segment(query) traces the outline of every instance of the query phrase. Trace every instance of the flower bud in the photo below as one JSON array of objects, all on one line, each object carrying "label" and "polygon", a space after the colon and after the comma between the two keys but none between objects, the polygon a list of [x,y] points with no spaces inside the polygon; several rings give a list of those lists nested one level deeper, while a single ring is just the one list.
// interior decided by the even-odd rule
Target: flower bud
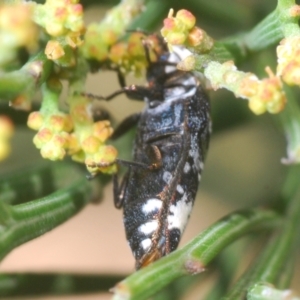
[{"label": "flower bud", "polygon": [[109,121],[99,121],[93,124],[93,135],[99,139],[102,143],[106,141],[111,135],[113,132],[113,130],[111,126]]},{"label": "flower bud", "polygon": [[53,135],[53,133],[51,129],[47,128],[44,128],[41,130],[35,135],[34,140],[34,144],[35,144],[37,148],[41,148],[41,147],[52,139]]},{"label": "flower bud", "polygon": [[190,29],[194,27],[196,23],[196,19],[194,15],[190,12],[188,10],[182,9],[178,11],[176,15],[176,18],[182,22],[186,27],[188,29]]},{"label": "flower bud", "polygon": [[82,141],[81,145],[84,152],[89,153],[96,153],[99,148],[99,147],[101,143],[97,138],[93,136],[90,136],[88,137]]},{"label": "flower bud", "polygon": [[27,125],[30,128],[34,130],[38,130],[42,127],[44,120],[43,116],[40,112],[36,111],[31,113],[30,113],[28,118]]},{"label": "flower bud", "polygon": [[62,46],[59,42],[54,40],[49,40],[47,44],[45,50],[45,55],[46,55],[48,59],[52,60],[56,60],[60,58],[65,55],[65,52]]}]

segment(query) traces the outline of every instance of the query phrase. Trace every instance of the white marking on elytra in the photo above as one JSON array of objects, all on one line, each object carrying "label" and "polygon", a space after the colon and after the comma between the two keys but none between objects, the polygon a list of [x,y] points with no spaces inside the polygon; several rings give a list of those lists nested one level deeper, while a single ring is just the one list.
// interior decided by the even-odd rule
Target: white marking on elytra
[{"label": "white marking on elytra", "polygon": [[176,106],[175,104],[174,111],[175,119],[173,124],[175,125],[179,125],[180,124],[180,120],[182,108],[182,106],[177,104]]},{"label": "white marking on elytra", "polygon": [[200,167],[199,155],[198,151],[194,150],[196,149],[191,149],[189,152],[190,157],[193,159],[195,168],[199,171]]},{"label": "white marking on elytra", "polygon": [[182,186],[179,184],[177,186],[177,192],[181,194],[184,194],[184,190]]},{"label": "white marking on elytra", "polygon": [[146,251],[150,248],[150,247],[152,243],[151,239],[149,238],[144,239],[140,244],[141,244],[141,245],[145,252]]},{"label": "white marking on elytra", "polygon": [[190,171],[191,167],[189,163],[190,162],[186,162],[184,167],[184,171],[183,169],[184,173],[188,173]]},{"label": "white marking on elytra", "polygon": [[192,53],[192,52],[186,48],[182,46],[172,46],[173,50],[172,54],[173,53],[176,53],[180,58],[182,60],[187,57],[193,54]]},{"label": "white marking on elytra", "polygon": [[[166,87],[164,96],[165,98],[165,102],[171,102],[175,100],[189,98],[187,97],[192,97],[196,92],[197,88],[197,84],[195,79],[194,76],[190,76],[190,78],[188,78],[185,80],[181,80],[180,83],[182,86],[177,87],[173,87],[168,90],[168,88]],[[193,86],[187,90],[183,87],[186,86]]]},{"label": "white marking on elytra", "polygon": [[165,73],[170,73],[176,71],[176,66],[166,66],[165,69]]},{"label": "white marking on elytra", "polygon": [[142,212],[146,214],[153,212],[156,210],[157,210],[161,209],[162,205],[162,201],[158,199],[154,198],[147,200],[145,204],[142,207]]},{"label": "white marking on elytra", "polygon": [[168,185],[169,183],[172,179],[172,174],[170,172],[166,171],[163,173],[163,177],[164,183],[165,181]]},{"label": "white marking on elytra", "polygon": [[[137,258],[137,254],[136,251],[132,251],[134,257]],[[130,244],[129,245],[130,247]]]},{"label": "white marking on elytra", "polygon": [[158,222],[157,220],[153,220],[148,222],[144,224],[143,224],[140,226],[139,226],[138,230],[142,233],[146,235],[147,235],[155,231],[158,227]]},{"label": "white marking on elytra", "polygon": [[[169,54],[168,61],[168,62],[173,63],[177,63],[188,56],[192,54],[190,51],[180,46],[173,46],[173,51]],[[174,66],[170,65],[167,65],[165,68],[165,72],[168,73],[170,73],[176,71],[177,69],[175,65]]]},{"label": "white marking on elytra", "polygon": [[203,163],[200,158],[198,145],[197,144],[197,137],[192,137],[191,142],[191,147],[189,151],[189,155],[193,160],[194,163],[193,166],[199,173],[203,168]]},{"label": "white marking on elytra", "polygon": [[188,202],[186,202],[187,198],[187,194],[185,193],[181,199],[175,204],[171,205],[170,210],[169,208],[168,223],[168,229],[170,230],[174,228],[175,228],[179,229],[182,234],[184,230],[191,212],[193,204],[192,201]]},{"label": "white marking on elytra", "polygon": [[[197,80],[195,76],[186,72],[183,76],[180,76],[180,86],[174,86],[167,92],[167,88],[164,96],[166,101],[173,101],[179,99],[184,99],[192,96],[196,93],[197,87]],[[176,64],[192,54],[189,50],[181,46],[173,46],[173,51],[169,55],[168,62]],[[169,73],[173,72],[177,70],[176,66],[169,65],[165,67],[165,73]],[[187,90],[184,86],[189,87]]]}]

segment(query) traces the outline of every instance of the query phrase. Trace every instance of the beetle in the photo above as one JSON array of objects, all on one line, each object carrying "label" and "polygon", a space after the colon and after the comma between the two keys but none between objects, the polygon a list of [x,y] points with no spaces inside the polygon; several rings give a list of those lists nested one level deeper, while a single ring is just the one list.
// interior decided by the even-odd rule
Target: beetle
[{"label": "beetle", "polygon": [[133,148],[133,161],[129,162],[117,159],[117,163],[128,166],[128,170],[120,185],[116,176],[114,176],[114,200],[116,208],[123,208],[123,218],[127,240],[135,258],[137,269],[145,266],[176,249],[190,215],[200,180],[205,156],[208,148],[210,133],[210,106],[208,97],[192,72],[179,71],[175,66],[190,52],[181,47],[175,47],[171,53],[161,39],[162,52],[156,53],[157,59],[151,62],[147,40],[142,40],[148,65],[146,72],[147,86],[134,85],[126,86],[106,97],[95,97],[99,99],[110,100],[120,94],[125,93],[129,99],[145,101],[145,109],[140,113],[127,117],[116,130],[112,138],[119,136],[134,125],[138,126]]}]

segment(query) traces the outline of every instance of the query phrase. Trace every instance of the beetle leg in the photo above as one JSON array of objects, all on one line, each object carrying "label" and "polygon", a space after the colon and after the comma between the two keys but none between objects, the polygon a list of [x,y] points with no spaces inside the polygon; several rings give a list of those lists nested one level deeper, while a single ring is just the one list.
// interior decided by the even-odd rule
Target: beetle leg
[{"label": "beetle leg", "polygon": [[103,100],[108,101],[112,99],[121,94],[126,93],[125,88],[121,88],[123,89],[118,90],[111,94],[105,97],[103,96],[97,95],[90,93],[80,93],[80,95],[91,99],[99,100]]},{"label": "beetle leg", "polygon": [[[86,164],[87,167],[92,168],[104,168],[109,167],[115,164],[116,164],[117,160],[110,162],[103,162],[97,163],[93,162],[95,163]],[[87,174],[86,177],[88,180],[92,180],[93,179],[99,174],[99,171],[95,171],[95,172]]]},{"label": "beetle leg", "polygon": [[[142,44],[144,49],[146,60],[149,65],[151,65],[152,62],[151,61],[150,57],[149,42],[148,44],[146,39],[142,39]],[[159,56],[157,55],[159,54],[155,53],[157,57]]]},{"label": "beetle leg", "polygon": [[185,89],[186,90],[188,90],[196,86],[192,85],[187,85],[175,83],[176,84],[170,84],[165,87],[168,88],[172,88],[181,87]]},{"label": "beetle leg", "polygon": [[111,100],[117,96],[122,94],[126,94],[128,98],[132,99],[133,100],[137,100],[144,101],[144,99],[150,95],[151,95],[151,91],[149,88],[142,86],[134,85],[130,85],[122,88],[107,96],[102,96],[96,95],[89,93],[81,93],[79,94],[83,96],[91,99],[100,100],[110,101]]},{"label": "beetle leg", "polygon": [[118,163],[129,167],[128,171],[123,178],[120,186],[119,187],[118,179],[118,175],[116,174],[113,175],[113,186],[114,204],[116,208],[120,208],[123,206],[124,200],[124,195],[128,182],[129,175],[132,167],[146,168],[147,169],[151,170],[155,170],[161,167],[162,163],[162,160],[161,153],[158,147],[154,145],[151,145],[151,150],[152,148],[154,158],[154,162],[150,165],[145,164],[136,162],[131,162],[123,160],[117,159],[116,162]]},{"label": "beetle leg", "polygon": [[111,166],[115,164],[117,160],[116,160],[112,162],[98,163],[93,163],[86,165],[89,167],[93,167],[91,168],[95,167],[99,167],[99,168],[103,167],[107,167]]},{"label": "beetle leg", "polygon": [[139,168],[151,170],[155,170],[159,169],[162,165],[162,160],[161,153],[159,149],[156,145],[151,145],[152,153],[150,154],[151,156],[151,160],[154,161],[149,164],[144,163],[140,162],[130,161],[120,159],[116,159],[116,161],[118,164],[126,166],[130,168]]},{"label": "beetle leg", "polygon": [[124,166],[131,168],[136,168],[149,169],[149,165],[147,164],[133,161],[129,161],[121,159],[117,159],[117,163]]},{"label": "beetle leg", "polygon": [[122,180],[121,184],[119,187],[118,176],[119,175],[115,174],[113,176],[113,187],[114,203],[115,207],[119,209],[123,206],[124,200],[124,195],[128,182],[128,181],[130,170],[128,170],[128,171],[124,176]]},{"label": "beetle leg", "polygon": [[125,77],[124,76],[120,70],[119,69],[115,70],[117,71],[117,76],[119,84],[123,89],[126,85]]},{"label": "beetle leg", "polygon": [[157,146],[155,145],[151,145],[153,160],[153,162],[149,167],[150,170],[154,170],[159,169],[162,165],[162,159],[161,152]]}]

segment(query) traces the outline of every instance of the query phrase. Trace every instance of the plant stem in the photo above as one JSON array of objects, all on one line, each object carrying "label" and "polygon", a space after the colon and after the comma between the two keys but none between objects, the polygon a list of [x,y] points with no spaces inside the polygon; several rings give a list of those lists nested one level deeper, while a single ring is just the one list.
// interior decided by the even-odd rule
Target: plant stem
[{"label": "plant stem", "polygon": [[285,88],[285,93],[287,94],[288,100],[285,108],[279,115],[278,121],[280,122],[287,140],[287,157],[281,161],[286,164],[291,164],[295,163],[300,162],[300,108],[296,96],[292,91],[291,88]]},{"label": "plant stem", "polygon": [[181,249],[176,251],[143,269],[133,274],[118,284],[113,290],[115,293],[114,300],[137,299],[141,300],[146,299],[177,278],[187,274],[194,274],[202,272],[208,263],[222,250],[229,244],[235,240],[251,231],[259,229],[261,230],[271,227],[278,219],[277,214],[272,211],[257,209],[234,213],[222,219],[210,227]]},{"label": "plant stem", "polygon": [[[247,289],[255,284],[259,282],[265,282],[273,284],[276,284],[280,282],[280,276],[282,275],[282,271],[286,265],[288,260],[293,256],[299,236],[300,224],[299,220],[300,218],[300,190],[299,186],[297,191],[294,195],[289,203],[282,229],[277,231],[267,246],[249,271],[247,271],[235,285],[233,289],[228,294],[223,300],[235,300],[244,299]],[[299,172],[297,176],[299,184]]]},{"label": "plant stem", "polygon": [[296,266],[297,266],[296,261],[296,252],[295,255],[291,257],[292,258],[288,261],[286,263],[282,271],[282,274],[280,274],[280,277],[276,286],[277,288],[281,290],[288,289],[292,280]]},{"label": "plant stem", "polygon": [[26,169],[11,173],[0,176],[0,202],[8,204],[19,204],[33,199],[42,197],[51,192],[53,192],[55,183],[53,178],[55,169],[57,165],[43,162]]},{"label": "plant stem", "polygon": [[7,101],[12,99],[21,94],[27,94],[32,95],[35,91],[36,87],[40,85],[47,80],[52,70],[53,62],[47,59],[47,58],[43,52],[40,52],[30,60],[19,70],[0,74],[0,99],[7,102]]},{"label": "plant stem", "polygon": [[243,239],[237,243],[237,242],[225,248],[218,256],[213,262],[215,267],[219,274],[218,278],[214,284],[210,291],[205,298],[205,300],[211,300],[220,299],[224,295],[231,283],[231,281],[237,269],[240,261],[235,258],[238,257],[242,257],[242,251],[245,247],[246,242],[250,241]]},{"label": "plant stem", "polygon": [[92,198],[92,185],[84,176],[80,176],[80,179],[74,179],[74,171],[72,168],[69,173],[72,173],[73,182],[68,186],[43,198],[35,200],[25,203],[13,206],[0,202],[0,224],[2,225],[0,228],[0,259],[1,259],[14,248],[19,245],[39,236],[61,224],[79,211]]},{"label": "plant stem", "polygon": [[[190,0],[186,1],[188,6],[192,12],[201,12],[201,23],[204,19],[211,22],[216,22],[222,29],[221,25],[227,28],[229,27],[235,28],[240,25],[243,21],[250,19],[253,12],[248,9],[247,8],[244,3],[236,1],[226,0],[221,3],[217,0],[210,1],[204,0]],[[230,9],[227,8],[230,6]]]},{"label": "plant stem", "polygon": [[156,29],[158,22],[162,20],[165,15],[166,17],[170,8],[170,3],[167,1],[146,1],[146,6],[144,12],[139,15],[139,17],[138,17],[131,22],[129,29],[135,30],[139,29],[152,31],[152,30]]},{"label": "plant stem", "polygon": [[278,4],[275,10],[268,15],[250,31],[247,33],[227,38],[221,41],[224,45],[233,55],[236,61],[237,60],[246,58],[249,52],[257,52],[265,49],[277,43],[285,37],[299,34],[298,17],[292,16],[290,13],[290,8],[295,4],[295,0],[278,0]]},{"label": "plant stem", "polygon": [[31,273],[17,274],[11,273],[13,274],[0,274],[0,297],[34,297],[46,295],[48,296],[53,295],[62,295],[79,294],[101,292],[99,291],[107,292],[110,287],[117,282],[120,281],[123,276],[119,275],[97,274],[85,274],[53,273]]},{"label": "plant stem", "polygon": [[257,283],[249,288],[249,291],[247,295],[247,299],[250,300],[300,300],[300,298],[293,295],[292,291],[290,290],[280,290],[276,289],[269,285],[262,283]]},{"label": "plant stem", "polygon": [[271,13],[261,22],[256,26],[247,34],[245,36],[243,40],[244,47],[246,47],[250,52],[259,51],[268,47],[276,43],[284,37],[281,25],[279,21],[277,9]]}]

